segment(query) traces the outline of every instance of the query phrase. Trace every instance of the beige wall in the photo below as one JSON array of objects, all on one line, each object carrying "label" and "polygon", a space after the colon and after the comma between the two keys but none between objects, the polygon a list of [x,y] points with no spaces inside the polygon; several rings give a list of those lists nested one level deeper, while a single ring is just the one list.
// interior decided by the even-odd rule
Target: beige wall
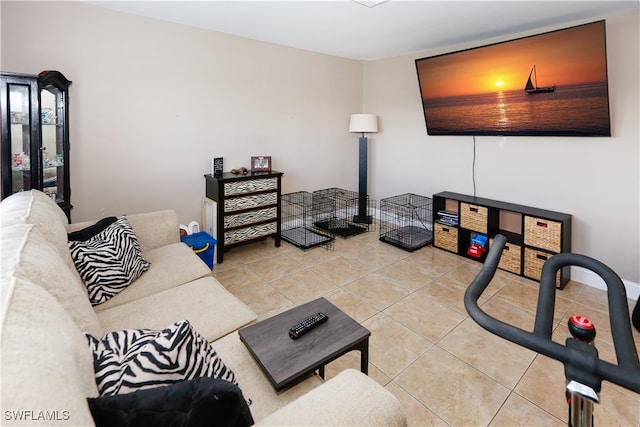
[{"label": "beige wall", "polygon": [[[640,90],[639,81],[639,13],[637,8],[634,12],[602,17],[606,19],[608,68],[612,130],[612,138],[500,137],[476,137],[476,192],[478,196],[568,213],[572,215],[572,251],[589,255],[606,263],[625,279],[636,283],[640,281],[640,246],[639,99]],[[370,188],[377,199],[406,192],[430,195],[444,190],[473,195],[472,167],[473,155],[473,140],[472,136],[458,137],[429,136],[423,119],[414,59],[480,45],[500,40],[485,40],[473,45],[454,46],[447,49],[364,63],[364,109],[380,114],[381,132],[371,137]],[[602,285],[600,279],[591,277],[581,270],[574,270],[572,278]]]},{"label": "beige wall", "polygon": [[357,138],[348,132],[350,113],[360,112],[362,100],[362,66],[360,62],[250,40],[116,12],[76,2],[2,2],[2,71],[35,73],[47,68],[61,70],[73,83],[70,90],[72,210],[72,220],[77,221],[108,215],[168,208],[176,209],[183,223],[201,219],[201,202],[204,195],[204,173],[210,173],[211,156],[224,156],[225,170],[250,165],[250,156],[271,155],[274,169],[284,171],[283,192],[337,187],[357,188]]},{"label": "beige wall", "polygon": [[[335,187],[357,189],[357,136],[347,133],[349,114],[362,111],[379,114],[381,131],[369,137],[369,190],[374,199],[410,192],[427,195],[446,190],[469,194],[473,193],[471,170],[473,143],[471,137],[431,137],[426,134],[413,59],[472,46],[453,46],[443,50],[362,63],[114,12],[75,2],[1,2],[2,70],[33,73],[46,69],[58,69],[74,82],[71,91],[72,184],[75,222],[107,215],[168,208],[176,209],[182,222],[200,218],[200,205],[204,190],[203,174],[209,172],[211,156],[224,156],[226,170],[248,164],[251,155],[272,155],[274,168],[284,171],[284,192]],[[477,138],[476,187],[478,196],[565,212],[573,215],[573,250],[603,260],[629,282],[640,282],[639,200],[639,20],[638,11],[606,17],[613,138]],[[574,278],[600,285],[584,272],[574,271]],[[475,45],[498,40],[478,41]]]}]

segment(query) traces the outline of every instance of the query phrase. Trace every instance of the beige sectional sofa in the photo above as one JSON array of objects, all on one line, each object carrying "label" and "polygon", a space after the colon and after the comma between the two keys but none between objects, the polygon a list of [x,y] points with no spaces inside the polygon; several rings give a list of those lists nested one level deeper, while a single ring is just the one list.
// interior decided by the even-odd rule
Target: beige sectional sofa
[{"label": "beige sectional sofa", "polygon": [[88,301],[86,288],[75,268],[68,248],[67,233],[86,227],[92,222],[69,225],[63,212],[50,198],[37,190],[14,194],[0,203],[2,317],[1,322],[1,425],[93,425],[93,420],[85,398],[98,396],[93,367],[92,356],[83,332],[101,336],[108,332],[125,329],[162,329],[176,321],[187,319],[196,330],[209,341],[227,366],[232,369],[245,396],[253,401],[250,408],[256,425],[406,425],[406,419],[398,402],[389,392],[368,377],[355,370],[347,370],[325,383],[314,375],[280,394],[275,391],[239,339],[237,329],[256,320],[256,314],[221,285],[202,261],[185,245],[179,242],[179,220],[172,210],[127,216],[140,244],[144,256],[152,266],[130,286],[105,303],[94,307]]}]

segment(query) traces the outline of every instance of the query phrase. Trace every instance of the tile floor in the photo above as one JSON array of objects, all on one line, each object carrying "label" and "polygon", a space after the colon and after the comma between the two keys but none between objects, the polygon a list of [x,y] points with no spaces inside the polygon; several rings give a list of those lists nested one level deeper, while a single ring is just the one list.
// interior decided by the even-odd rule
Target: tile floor
[{"label": "tile floor", "polygon": [[[224,286],[247,304],[263,319],[323,295],[371,331],[369,375],[395,395],[404,407],[410,426],[566,426],[567,410],[564,398],[564,377],[562,364],[496,337],[480,328],[465,312],[462,294],[479,269],[481,264],[429,246],[411,253],[379,241],[377,231],[371,231],[348,239],[336,238],[333,252],[320,247],[305,251],[285,242],[276,249],[272,239],[233,249],[225,254],[224,262],[215,266],[213,274]],[[554,340],[562,343],[567,333],[566,322],[571,314],[583,314],[595,322],[598,332],[597,347],[602,357],[615,363],[604,291],[571,281],[564,291],[558,292],[555,314]],[[480,302],[484,309],[496,317],[525,329],[532,330],[537,296],[537,283],[499,270]],[[595,407],[595,426],[640,426],[640,395],[605,382],[601,394],[601,404]],[[328,379],[349,366],[359,370],[359,353],[350,353],[330,364],[325,371]],[[640,344],[640,333],[634,330],[636,345]]]}]

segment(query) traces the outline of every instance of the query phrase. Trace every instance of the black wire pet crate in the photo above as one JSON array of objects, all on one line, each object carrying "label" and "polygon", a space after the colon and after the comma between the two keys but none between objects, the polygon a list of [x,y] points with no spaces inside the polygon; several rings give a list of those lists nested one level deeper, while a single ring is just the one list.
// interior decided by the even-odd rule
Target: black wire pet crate
[{"label": "black wire pet crate", "polygon": [[313,227],[312,205],[313,197],[310,192],[302,191],[291,193],[281,195],[282,213],[281,238],[286,241],[302,249],[308,249],[320,246],[324,246],[328,250],[333,250],[334,237],[320,231]]},{"label": "black wire pet crate", "polygon": [[[363,223],[357,223],[353,220],[357,217],[359,196],[357,192],[336,188],[330,188],[326,189],[313,191],[313,224],[320,229],[344,238],[356,235],[369,230],[373,224]],[[370,207],[370,202],[367,196],[367,206]]]},{"label": "black wire pet crate", "polygon": [[432,209],[432,199],[424,196],[408,193],[380,200],[380,240],[406,250],[413,251],[425,246],[433,242]]}]

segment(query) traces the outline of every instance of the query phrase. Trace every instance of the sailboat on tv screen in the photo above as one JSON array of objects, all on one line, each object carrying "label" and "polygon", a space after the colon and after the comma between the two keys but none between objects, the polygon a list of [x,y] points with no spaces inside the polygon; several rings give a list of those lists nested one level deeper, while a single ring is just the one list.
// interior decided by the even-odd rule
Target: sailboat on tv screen
[{"label": "sailboat on tv screen", "polygon": [[[524,89],[527,94],[533,94],[544,93],[555,92],[555,86],[541,87],[537,87],[537,81],[536,68],[534,64],[530,73],[526,84]],[[533,80],[531,79],[533,75]]]}]

